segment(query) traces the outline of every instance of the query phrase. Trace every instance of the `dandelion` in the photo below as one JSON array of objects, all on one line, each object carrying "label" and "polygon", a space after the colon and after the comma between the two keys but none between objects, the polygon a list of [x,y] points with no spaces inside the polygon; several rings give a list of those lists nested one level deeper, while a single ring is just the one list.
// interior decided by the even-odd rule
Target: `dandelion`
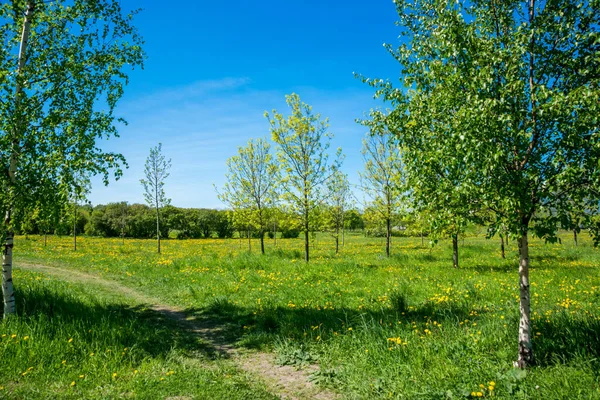
[{"label": "dandelion", "polygon": [[72,387],[76,385],[76,382],[74,381],[72,381],[70,385]]},{"label": "dandelion", "polygon": [[73,338],[70,338],[68,341],[68,343],[71,343],[73,340]]}]

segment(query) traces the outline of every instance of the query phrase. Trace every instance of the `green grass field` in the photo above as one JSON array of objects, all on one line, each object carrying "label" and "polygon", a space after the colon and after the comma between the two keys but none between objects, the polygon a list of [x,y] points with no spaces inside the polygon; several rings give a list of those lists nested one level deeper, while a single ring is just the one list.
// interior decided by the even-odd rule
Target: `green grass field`
[{"label": "green grass field", "polygon": [[19,238],[15,247],[15,281],[19,316],[1,322],[0,398],[163,398],[186,395],[190,398],[276,398],[277,393],[238,368],[234,361],[209,356],[203,343],[126,296],[92,284],[68,283],[19,268],[21,262],[33,262],[86,272],[140,291],[169,305],[185,308],[190,316],[228,326],[227,336],[238,348],[276,353],[278,363],[299,366],[315,363],[320,367],[310,379],[346,398],[534,398],[553,399],[600,398],[600,252],[584,234],[576,248],[566,234],[562,244],[531,243],[532,308],[536,365],[525,373],[511,367],[517,355],[518,308],[517,249],[515,240],[508,243],[507,260],[501,260],[498,241],[468,236],[460,248],[461,269],[452,269],[450,244],[444,241],[432,249],[421,245],[421,239],[394,238],[391,259],[383,257],[383,241],[349,234],[339,256],[333,255],[333,241],[324,235],[318,237],[310,264],[302,261],[301,240],[278,240],[278,247],[267,241],[267,255],[248,254],[247,242],[212,240],[164,241],[162,255],[155,254],[155,243],[150,240],[130,240],[79,238],[77,253],[72,250],[72,238],[50,237],[45,248],[41,237]]}]

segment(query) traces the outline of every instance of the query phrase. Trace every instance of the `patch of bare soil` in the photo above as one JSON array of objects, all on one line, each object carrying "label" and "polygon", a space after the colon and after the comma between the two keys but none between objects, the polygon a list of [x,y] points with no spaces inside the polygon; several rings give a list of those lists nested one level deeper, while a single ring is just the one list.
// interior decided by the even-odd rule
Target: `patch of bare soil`
[{"label": "patch of bare soil", "polygon": [[29,270],[48,274],[63,280],[85,284],[93,284],[101,287],[107,291],[125,296],[145,305],[149,308],[165,317],[175,321],[183,328],[194,333],[209,345],[211,351],[223,357],[231,359],[235,362],[239,368],[254,376],[260,377],[275,394],[283,399],[314,399],[323,400],[338,399],[340,395],[318,387],[309,380],[309,375],[318,370],[318,366],[312,365],[301,370],[291,366],[281,366],[276,364],[274,354],[262,352],[240,352],[227,337],[227,327],[209,320],[195,320],[191,318],[180,309],[161,303],[155,299],[137,290],[125,286],[116,281],[108,280],[96,275],[75,270],[36,264],[20,263],[17,267]]}]

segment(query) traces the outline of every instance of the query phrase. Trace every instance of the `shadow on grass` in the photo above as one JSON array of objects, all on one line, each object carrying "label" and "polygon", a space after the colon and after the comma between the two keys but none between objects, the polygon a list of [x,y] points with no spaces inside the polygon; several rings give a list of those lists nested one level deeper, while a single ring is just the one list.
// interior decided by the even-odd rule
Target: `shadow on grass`
[{"label": "shadow on grass", "polygon": [[[360,310],[345,308],[318,310],[313,308],[263,307],[262,311],[255,314],[256,310],[240,307],[229,302],[226,297],[218,297],[206,307],[185,310],[189,315],[193,315],[199,321],[209,321],[213,324],[227,327],[227,341],[249,349],[273,345],[283,338],[302,338],[305,331],[310,331],[311,327],[319,326],[321,330],[339,331],[342,323],[347,327],[360,327],[375,330],[379,327],[397,323],[397,321],[422,323],[429,319],[442,323],[457,323],[468,318],[473,318],[469,315],[471,307],[467,304],[453,303],[440,305],[427,302],[417,306],[410,307],[400,304],[395,304],[395,308],[366,309]],[[564,364],[575,360],[589,362],[594,370],[598,371],[600,366],[600,321],[591,318],[584,320],[574,319],[566,315],[549,322],[536,322],[535,330],[543,334],[534,342],[534,351],[538,366],[545,367],[558,364]],[[253,334],[245,337],[248,327],[253,327]],[[480,311],[480,317],[486,311]]]},{"label": "shadow on grass", "polygon": [[[360,310],[349,308],[321,309],[264,305],[259,313],[255,309],[240,307],[230,302],[225,296],[215,297],[208,306],[200,308],[191,308],[184,311],[202,325],[212,325],[216,327],[224,327],[220,339],[226,338],[229,343],[248,348],[261,348],[266,345],[272,345],[283,337],[302,337],[311,327],[318,326],[323,330],[339,331],[342,325],[346,327],[357,327],[361,326],[365,329],[375,329],[379,326],[395,325],[398,321],[423,323],[428,320],[457,323],[469,317],[470,308],[465,304],[450,304],[438,305],[428,302],[418,306],[409,306],[404,300],[392,299],[393,308],[380,306],[373,304],[373,308],[367,308]],[[245,335],[248,331],[252,328],[253,335]]]},{"label": "shadow on grass", "polygon": [[551,320],[535,321],[534,331],[541,334],[534,342],[534,353],[537,365],[544,367],[559,364],[565,364],[577,359],[589,360],[591,366],[596,372],[600,372],[600,320],[589,317],[585,319],[575,318],[566,312],[555,315]]},{"label": "shadow on grass", "polygon": [[79,334],[78,340],[92,345],[96,343],[101,347],[107,343],[122,348],[136,347],[144,357],[158,357],[165,356],[174,350],[180,350],[187,354],[198,354],[211,355],[215,352],[211,345],[201,341],[197,334],[190,330],[182,329],[181,325],[165,313],[152,310],[142,305],[128,306],[124,304],[99,302],[92,299],[88,302],[83,302],[75,296],[67,292],[59,292],[49,288],[37,285],[16,287],[17,308],[20,320],[33,325],[43,325],[44,335],[51,337],[62,337],[67,332]]}]

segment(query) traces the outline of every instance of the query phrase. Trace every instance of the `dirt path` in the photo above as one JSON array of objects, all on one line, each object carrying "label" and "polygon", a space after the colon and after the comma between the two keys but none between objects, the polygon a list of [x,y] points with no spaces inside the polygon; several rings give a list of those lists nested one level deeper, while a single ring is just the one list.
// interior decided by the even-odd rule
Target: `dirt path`
[{"label": "dirt path", "polygon": [[75,270],[28,263],[19,263],[17,267],[47,274],[63,280],[85,284],[93,284],[101,287],[108,292],[117,293],[143,304],[154,311],[166,317],[176,321],[184,328],[196,334],[211,347],[213,351],[236,362],[239,368],[263,380],[270,387],[274,394],[284,399],[316,399],[323,400],[336,399],[340,397],[335,393],[321,389],[308,380],[309,374],[317,370],[316,365],[303,370],[298,370],[294,367],[276,365],[274,354],[261,352],[241,352],[225,339],[225,327],[206,321],[195,320],[187,315],[180,309],[163,304],[156,299],[134,289],[125,286],[116,281],[108,280],[96,275]]}]

